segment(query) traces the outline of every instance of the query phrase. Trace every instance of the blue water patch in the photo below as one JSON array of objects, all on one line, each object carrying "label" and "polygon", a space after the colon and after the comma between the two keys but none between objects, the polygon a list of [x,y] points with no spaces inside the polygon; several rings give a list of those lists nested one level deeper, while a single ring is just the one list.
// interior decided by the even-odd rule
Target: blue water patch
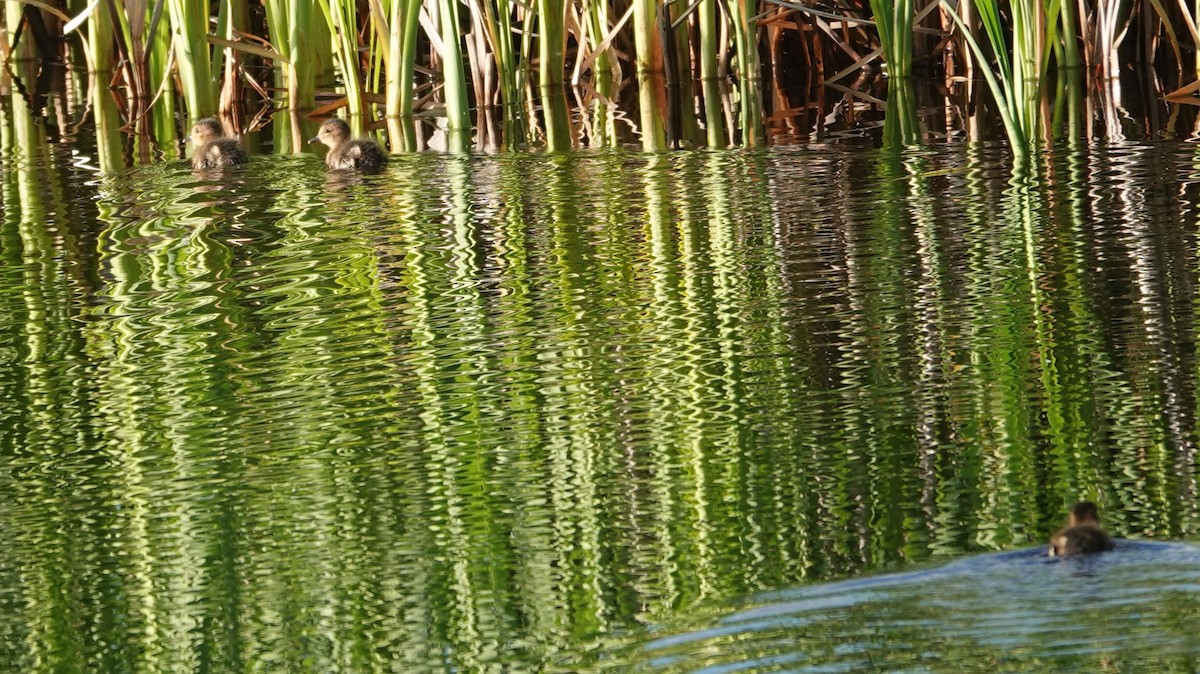
[{"label": "blue water patch", "polygon": [[1132,663],[1133,671],[1150,671],[1187,662],[1200,653],[1192,619],[1200,589],[1200,547],[1188,544],[1118,540],[1112,552],[1063,558],[1048,557],[1044,546],[970,557],[932,568],[818,584],[758,594],[729,612],[712,614],[705,624],[654,637],[637,648],[631,671],[682,672],[972,671],[977,670],[1015,671],[1046,666],[1051,671],[1088,671],[1104,663]]}]

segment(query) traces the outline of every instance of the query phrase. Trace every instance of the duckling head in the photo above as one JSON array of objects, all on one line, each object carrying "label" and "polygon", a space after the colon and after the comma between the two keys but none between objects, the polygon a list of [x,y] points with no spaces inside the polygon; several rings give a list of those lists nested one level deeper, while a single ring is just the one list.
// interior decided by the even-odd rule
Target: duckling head
[{"label": "duckling head", "polygon": [[350,130],[348,125],[343,120],[336,118],[331,118],[322,123],[316,136],[308,140],[308,144],[320,142],[329,147],[334,147],[348,139],[350,135]]},{"label": "duckling head", "polygon": [[223,129],[220,122],[214,117],[207,117],[199,120],[193,125],[189,138],[195,146],[199,147],[204,144],[215,140],[223,136]]},{"label": "duckling head", "polygon": [[1075,504],[1070,508],[1068,519],[1068,526],[1071,527],[1087,524],[1094,525],[1099,525],[1099,517],[1097,507],[1095,503],[1088,501],[1083,501]]}]

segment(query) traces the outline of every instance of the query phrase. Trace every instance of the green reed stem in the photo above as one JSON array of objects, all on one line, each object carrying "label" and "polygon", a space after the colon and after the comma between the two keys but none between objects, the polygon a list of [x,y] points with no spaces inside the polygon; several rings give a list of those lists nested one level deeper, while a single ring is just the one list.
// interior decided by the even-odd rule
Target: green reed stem
[{"label": "green reed stem", "polygon": [[208,27],[207,3],[190,0],[167,0],[172,28],[175,36],[174,44],[177,72],[183,87],[183,94],[188,109],[189,119],[194,120],[216,113],[211,74],[211,61],[207,39]]},{"label": "green reed stem", "polygon": [[1021,158],[1028,155],[1030,134],[1016,108],[1019,92],[1013,83],[1014,75],[1005,45],[1003,30],[999,20],[999,11],[995,3],[988,0],[976,0],[975,5],[979,11],[980,19],[991,42],[996,58],[996,69],[986,66],[989,61],[979,42],[959,16],[957,8],[942,0],[945,9],[962,33],[964,40],[976,58],[986,83],[996,102],[1014,154]]},{"label": "green reed stem", "polygon": [[565,41],[565,5],[563,0],[538,0],[539,40],[539,82],[546,127],[547,146],[552,152],[571,149],[571,131],[566,98],[563,89],[563,77],[565,69],[564,47]]},{"label": "green reed stem", "polygon": [[[591,141],[594,146],[603,147],[615,144],[616,138],[615,112],[612,103],[616,96],[616,91],[619,80],[619,70],[614,70],[616,63],[612,56],[611,49],[607,46],[595,54],[592,66],[592,84],[599,96],[593,100],[593,136]],[[593,53],[608,36],[609,30],[608,2],[589,2],[586,9],[586,18],[588,22],[589,48]]]},{"label": "green reed stem", "polygon": [[1057,2],[1059,10],[1059,21],[1062,33],[1063,59],[1061,66],[1066,68],[1075,69],[1082,67],[1083,63],[1080,54],[1078,42],[1077,13],[1077,4],[1068,0]]},{"label": "green reed stem", "polygon": [[122,147],[121,118],[116,102],[108,91],[108,77],[112,74],[101,71],[92,75],[89,92],[92,102],[92,110],[96,141],[97,163],[102,171],[114,171],[124,167]]},{"label": "green reed stem", "polygon": [[535,20],[536,12],[531,9],[525,8],[522,13],[518,30],[522,37],[519,52],[521,58],[518,68],[518,87],[522,94],[521,106],[524,111],[528,129],[527,134],[527,141],[533,141],[539,129],[535,111],[539,105],[535,96],[527,73],[532,72],[532,61],[534,53]]},{"label": "green reed stem", "polygon": [[666,106],[664,97],[665,87],[663,64],[663,46],[657,27],[657,13],[659,6],[655,0],[634,0],[634,40],[636,52],[635,62],[638,79],[640,116],[642,127],[642,146],[646,151],[661,151],[666,149],[666,142],[664,122]]},{"label": "green reed stem", "polygon": [[724,147],[727,143],[725,130],[723,109],[717,87],[719,76],[718,55],[720,51],[720,31],[718,25],[718,0],[702,0],[698,8],[698,18],[700,38],[700,68],[702,84],[704,91],[705,121],[708,146],[714,148]]},{"label": "green reed stem", "polygon": [[690,40],[691,32],[684,20],[685,15],[691,11],[684,3],[677,2],[668,4],[663,8],[665,21],[661,25],[661,31],[666,33],[667,43],[664,47],[670,50],[671,59],[664,64],[668,67],[668,85],[673,89],[669,94],[676,109],[673,114],[677,123],[675,142],[683,141],[689,144],[699,142],[699,125],[694,103],[695,97],[691,65],[692,51]]},{"label": "green reed stem", "polygon": [[504,141],[510,147],[525,142],[528,131],[521,102],[519,58],[514,46],[511,12],[506,3],[499,3],[499,8],[492,2],[483,0],[482,4],[496,66],[503,108],[501,116],[504,127]]},{"label": "green reed stem", "polygon": [[[88,17],[89,44],[91,51],[91,62],[97,70],[107,70],[113,67],[114,43],[114,28],[110,12],[94,11]],[[10,3],[5,3],[9,8],[16,7]]]},{"label": "green reed stem", "polygon": [[910,78],[888,78],[888,94],[883,136],[885,147],[899,147],[920,143],[921,133],[915,92]]},{"label": "green reed stem", "polygon": [[[215,59],[205,39],[210,30],[208,7],[218,6],[215,35],[228,39],[248,28],[256,5],[265,9],[267,29],[263,36],[283,57],[274,82],[292,110],[310,109],[315,104],[316,84],[330,64],[338,67],[354,125],[369,111],[366,91],[384,87],[392,147],[415,149],[414,95],[419,74],[418,48],[426,39],[418,19],[423,7],[432,14],[439,34],[427,38],[445,52],[431,58],[441,63],[447,127],[457,136],[471,130],[470,89],[461,35],[460,0],[226,0],[208,4],[194,0],[105,0],[88,15],[92,62],[110,65],[127,56],[138,64],[129,68],[125,90],[143,98],[163,91],[154,106],[156,136],[173,110],[158,34],[173,35],[171,79],[178,77],[191,119],[218,108],[214,81],[222,81],[220,110],[235,109],[243,86],[237,50],[225,46]],[[632,38],[645,148],[665,148],[667,114],[672,114],[670,134],[692,139],[696,125],[689,74],[695,57],[703,82],[719,79],[720,58],[730,45],[722,44],[722,6],[733,45],[741,142],[748,147],[764,143],[759,28],[754,18],[761,2],[631,0],[632,26],[623,26],[615,48],[609,41],[614,4],[609,0],[534,0],[519,3],[469,0],[476,28],[486,31],[489,54],[475,54],[476,82],[490,77],[493,63],[503,105],[504,134],[511,147],[532,136],[528,126],[538,106],[556,105],[563,99],[528,85],[529,61],[537,57],[540,87],[561,86],[572,58],[592,73],[595,100],[593,143],[603,145],[616,136],[609,102],[619,99],[620,65],[615,54]],[[981,64],[992,58],[982,46],[984,34],[996,60],[989,87],[1006,117],[1006,132],[1022,147],[1039,134],[1043,77],[1050,61],[1074,68],[1080,61],[1076,5],[1064,0],[969,0],[979,12],[981,29],[964,35]],[[892,78],[904,78],[911,74],[916,0],[869,0]],[[715,87],[706,87],[702,95],[709,146],[724,146],[732,134]],[[566,148],[571,142],[570,116],[557,108],[545,107],[547,145]],[[377,27],[361,49],[365,5]],[[290,124],[294,135],[279,147],[299,149],[300,125]],[[160,6],[167,10],[157,31],[146,18]],[[16,0],[5,5],[15,18],[28,0]],[[71,12],[84,12],[89,0],[73,0]],[[479,94],[482,106],[494,103],[490,88]],[[668,106],[666,86],[681,104]],[[120,18],[120,33],[114,35],[113,15]],[[1151,0],[1160,16],[1162,0]],[[699,44],[690,44],[694,28]]]},{"label": "green reed stem", "polygon": [[386,112],[392,152],[416,150],[416,135],[413,117],[413,91],[419,19],[421,0],[392,0],[389,22],[389,45],[386,86]]},{"label": "green reed stem", "polygon": [[911,0],[869,0],[879,37],[884,49],[885,60],[887,64],[889,77],[908,77],[911,73],[914,8]]},{"label": "green reed stem", "polygon": [[342,75],[342,81],[346,94],[350,123],[356,134],[362,133],[363,115],[363,104],[361,74],[358,46],[356,9],[354,0],[322,0],[319,4],[332,38],[333,53]]},{"label": "green reed stem", "polygon": [[[97,162],[103,171],[120,169],[123,165],[119,127],[121,126],[119,111],[114,100],[108,92],[108,86],[113,72],[101,68],[111,67],[114,60],[114,27],[111,14],[105,11],[94,11],[88,16],[89,42],[92,64],[96,64],[97,70],[89,74],[88,97],[92,104],[92,111],[95,128]],[[173,124],[170,136],[174,136]]]},{"label": "green reed stem", "polygon": [[150,93],[153,98],[150,108],[152,135],[158,143],[164,146],[175,142],[177,137],[176,124],[176,98],[173,94],[173,78],[170,72],[172,37],[161,15],[159,25],[155,26],[155,30],[147,35],[148,40],[147,69]]},{"label": "green reed stem", "polygon": [[563,0],[537,0],[539,33],[538,45],[539,51],[539,81],[542,86],[562,85],[565,66],[564,62],[565,26],[565,4]]},{"label": "green reed stem", "polygon": [[740,114],[744,145],[750,147],[761,145],[764,141],[762,126],[762,108],[760,88],[761,76],[761,69],[758,51],[757,35],[753,19],[756,3],[738,2],[734,18],[734,29],[738,66],[738,82],[740,102]]},{"label": "green reed stem", "polygon": [[327,32],[327,23],[320,20],[314,0],[264,0],[268,27],[272,46],[284,57],[285,62],[276,72],[276,87],[286,92],[286,105],[290,113],[288,119],[276,127],[274,141],[279,152],[302,152],[305,148],[305,130],[295,112],[311,109],[315,104],[317,79],[331,59],[331,45]]},{"label": "green reed stem", "polygon": [[468,148],[471,125],[469,103],[462,53],[460,25],[456,0],[438,0],[438,8],[441,21],[440,30],[445,50],[443,66],[444,89],[449,137],[449,150],[457,152],[465,152]]}]

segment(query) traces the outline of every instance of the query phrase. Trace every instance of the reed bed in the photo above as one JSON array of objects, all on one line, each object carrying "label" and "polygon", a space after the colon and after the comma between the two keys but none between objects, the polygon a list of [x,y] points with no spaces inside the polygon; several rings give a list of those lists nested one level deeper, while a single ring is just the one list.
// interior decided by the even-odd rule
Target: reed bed
[{"label": "reed bed", "polygon": [[[843,0],[821,4],[788,0],[528,0],[67,0],[16,0],[5,3],[0,49],[5,60],[30,59],[63,63],[89,80],[76,90],[114,97],[118,110],[104,112],[106,127],[118,126],[138,140],[136,156],[145,160],[152,148],[177,147],[180,132],[195,118],[219,113],[230,132],[246,132],[272,123],[275,152],[302,152],[302,139],[320,119],[334,114],[346,116],[357,134],[375,134],[394,151],[601,147],[639,141],[649,151],[695,146],[754,146],[771,142],[772,122],[806,104],[815,89],[886,108],[885,140],[910,145],[937,134],[924,127],[908,81],[916,75],[940,78],[963,97],[973,125],[998,118],[1017,155],[1024,155],[1062,130],[1080,132],[1078,91],[1095,97],[1091,109],[1118,119],[1120,111],[1112,93],[1121,62],[1147,62],[1154,92],[1187,102],[1197,101],[1199,61],[1187,46],[1200,40],[1192,8],[1156,1],[1136,12],[1129,0],[1092,6],[1059,0]],[[1063,110],[1075,111],[1062,125]]]}]

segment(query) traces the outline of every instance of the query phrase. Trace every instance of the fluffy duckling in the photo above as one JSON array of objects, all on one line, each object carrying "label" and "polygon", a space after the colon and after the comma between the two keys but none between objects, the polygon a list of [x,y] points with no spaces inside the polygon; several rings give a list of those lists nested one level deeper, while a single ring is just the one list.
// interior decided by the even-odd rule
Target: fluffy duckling
[{"label": "fluffy duckling", "polygon": [[387,156],[375,141],[364,139],[351,139],[349,126],[341,119],[331,118],[321,124],[318,134],[307,142],[310,143],[321,142],[329,148],[325,158],[326,166],[331,169],[354,169],[364,171],[377,171],[387,163]]},{"label": "fluffy duckling", "polygon": [[193,169],[200,170],[246,163],[248,158],[237,139],[225,136],[220,122],[214,117],[206,117],[197,121],[193,126],[189,137],[195,148],[192,160]]},{"label": "fluffy duckling", "polygon": [[1070,509],[1067,526],[1051,536],[1048,556],[1068,556],[1076,554],[1088,554],[1112,550],[1114,545],[1108,534],[1101,528],[1096,505],[1087,501],[1077,503]]}]

